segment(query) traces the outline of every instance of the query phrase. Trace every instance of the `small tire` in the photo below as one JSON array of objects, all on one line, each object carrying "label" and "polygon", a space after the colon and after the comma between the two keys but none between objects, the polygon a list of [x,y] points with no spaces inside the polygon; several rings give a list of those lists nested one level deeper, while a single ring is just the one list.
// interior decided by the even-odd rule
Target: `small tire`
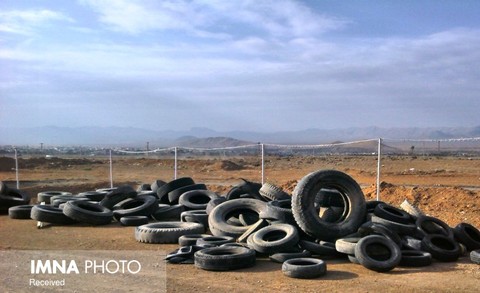
[{"label": "small tire", "polygon": [[412,223],[412,219],[410,215],[406,212],[395,207],[384,203],[377,205],[374,210],[374,214],[379,217],[395,222],[399,223],[406,224]]},{"label": "small tire", "polygon": [[19,206],[14,206],[9,208],[8,210],[8,214],[11,219],[27,219],[31,220],[31,211],[33,207],[33,205],[17,205]]},{"label": "small tire", "polygon": [[138,196],[128,200],[124,202],[120,205],[120,209],[113,211],[114,218],[118,221],[123,217],[128,216],[149,216],[158,209],[158,199],[154,196]]},{"label": "small tire", "polygon": [[218,246],[229,243],[234,243],[235,241],[236,240],[232,237],[226,236],[208,236],[197,239],[196,244],[196,245],[203,246],[207,245],[212,246]]},{"label": "small tire", "polygon": [[310,241],[304,240],[300,240],[299,243],[300,247],[310,252],[314,255],[329,256],[335,256],[339,255],[339,254],[335,247],[335,244],[331,242],[319,241],[321,242],[317,243]]},{"label": "small tire", "polygon": [[52,224],[67,225],[72,224],[77,222],[64,214],[62,209],[55,207],[47,205],[34,205],[31,210],[31,218],[37,221],[50,223]]},{"label": "small tire", "polygon": [[392,221],[373,215],[371,219],[372,222],[384,225],[392,231],[398,234],[408,235],[412,236],[416,235],[417,231],[417,226],[414,224],[404,224]]},{"label": "small tire", "polygon": [[194,234],[200,234],[205,232],[205,229],[203,225],[197,223],[181,222],[158,222],[156,223],[152,223],[136,227],[135,230],[135,238],[138,242],[149,243],[178,243],[179,237],[183,235]]},{"label": "small tire", "polygon": [[128,185],[124,185],[114,189],[105,195],[105,197],[100,201],[100,205],[105,207],[111,210],[117,204],[128,198],[132,198],[136,196],[137,196],[137,192],[130,186]]},{"label": "small tire", "polygon": [[179,204],[184,205],[187,210],[206,210],[207,206],[210,201],[214,199],[219,198],[218,194],[212,191],[204,190],[192,190],[184,193],[180,196],[179,200]]},{"label": "small tire", "polygon": [[319,259],[311,258],[298,258],[294,259],[290,259],[282,263],[282,271],[287,277],[293,278],[310,279],[317,278],[326,274],[327,268],[326,264],[323,260]]},{"label": "small tire", "polygon": [[53,196],[61,195],[64,196],[72,196],[72,194],[71,192],[59,191],[45,191],[37,194],[37,199],[38,203],[44,202],[45,204],[49,204],[51,203],[50,198]]},{"label": "small tire", "polygon": [[139,226],[143,225],[148,224],[149,220],[147,216],[125,216],[121,218],[120,217],[120,221],[121,225],[126,226]]},{"label": "small tire", "polygon": [[179,199],[182,194],[189,191],[196,190],[207,190],[207,188],[205,184],[193,184],[185,186],[184,186],[177,189],[173,190],[168,193],[168,199],[170,204],[177,204],[179,203]]},{"label": "small tire", "polygon": [[458,243],[450,237],[445,235],[437,234],[428,234],[422,239],[421,246],[422,250],[428,252],[437,260],[444,262],[451,262],[456,261],[460,257],[461,253],[461,249]]},{"label": "small tire", "polygon": [[194,180],[192,178],[188,177],[183,177],[171,181],[165,184],[164,184],[157,189],[157,195],[161,203],[169,204],[168,196],[168,193],[176,189],[180,188],[184,186],[195,184]]},{"label": "small tire", "polygon": [[70,218],[75,220],[79,222],[94,225],[105,225],[111,223],[113,216],[113,212],[107,208],[98,204],[88,202],[84,201],[68,201],[65,205],[63,209],[63,213]]},{"label": "small tire", "polygon": [[186,234],[188,235],[183,235],[179,237],[178,241],[179,247],[188,246],[196,245],[198,239],[200,238],[212,236],[213,235],[205,234]]},{"label": "small tire", "polygon": [[379,272],[384,272],[389,271],[398,266],[401,260],[401,249],[392,241],[385,237],[377,235],[371,235],[363,238],[358,242],[355,248],[355,256],[359,263],[368,269]]},{"label": "small tire", "polygon": [[450,226],[443,221],[437,218],[429,216],[421,216],[416,219],[416,224],[419,233],[423,236],[430,234],[439,234],[444,235],[453,239],[454,237],[454,233]]},{"label": "small tire", "polygon": [[311,257],[311,253],[306,250],[304,250],[300,252],[282,252],[273,254],[269,256],[269,259],[274,262],[278,263],[282,263],[290,259],[299,258],[306,258]]},{"label": "small tire", "polygon": [[294,226],[287,224],[275,224],[263,228],[254,233],[252,239],[252,245],[255,250],[260,253],[268,254],[279,253],[277,252],[287,251],[293,247],[298,244],[299,239],[299,235],[297,230]]},{"label": "small tire", "polygon": [[173,220],[180,220],[180,217],[181,213],[185,211],[185,207],[183,205],[177,204],[179,205],[174,205],[172,206],[164,204],[160,204],[159,206],[151,215],[152,218],[158,221]]},{"label": "small tire", "polygon": [[469,251],[480,249],[480,232],[477,228],[470,224],[466,223],[460,223],[453,229],[454,235],[457,240],[465,245]]},{"label": "small tire", "polygon": [[362,238],[358,237],[349,237],[347,238],[343,238],[336,240],[335,244],[335,248],[337,252],[349,255],[354,255],[355,253],[355,248],[358,242]]},{"label": "small tire", "polygon": [[92,201],[100,202],[104,197],[105,199],[106,194],[108,194],[108,192],[92,191],[86,191],[88,192],[83,192],[78,194],[77,196],[81,197],[85,197],[90,199]]},{"label": "small tire", "polygon": [[219,271],[227,271],[250,267],[254,265],[256,261],[256,256],[255,251],[245,247],[225,246],[217,247],[208,248],[195,252],[194,259],[195,267],[206,270]]},{"label": "small tire", "polygon": [[408,267],[422,267],[431,265],[432,261],[432,257],[430,253],[422,251],[416,250],[403,250],[401,251],[402,255],[401,260],[399,264],[399,266]]},{"label": "small tire", "polygon": [[291,199],[291,196],[287,193],[283,191],[283,189],[277,186],[267,182],[263,184],[259,190],[260,195],[268,201],[279,200]]},{"label": "small tire", "polygon": [[208,220],[211,233],[216,236],[229,236],[237,238],[247,231],[251,226],[237,226],[231,225],[227,223],[228,219],[227,217],[235,212],[245,210],[254,212],[258,214],[265,210],[266,203],[259,200],[246,198],[247,199],[238,199],[230,200],[220,204],[213,209],[209,215]]}]

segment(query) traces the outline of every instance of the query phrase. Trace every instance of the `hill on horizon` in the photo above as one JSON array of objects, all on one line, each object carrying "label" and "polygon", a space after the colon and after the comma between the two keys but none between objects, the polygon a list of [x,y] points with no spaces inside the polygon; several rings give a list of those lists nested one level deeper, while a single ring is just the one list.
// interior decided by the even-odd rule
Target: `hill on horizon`
[{"label": "hill on horizon", "polygon": [[158,147],[183,146],[208,147],[222,147],[261,143],[276,144],[322,144],[340,141],[344,142],[379,138],[408,139],[446,139],[472,137],[480,137],[480,126],[473,127],[403,128],[357,127],[333,129],[310,129],[295,131],[265,132],[239,131],[217,131],[206,128],[194,128],[184,131],[160,130],[152,130],[130,127],[69,127],[43,126],[45,127],[21,128],[10,128],[0,127],[0,145],[28,145],[39,146],[41,142],[45,145],[64,146],[127,146],[134,147],[145,146],[146,142],[150,143],[151,148]]}]

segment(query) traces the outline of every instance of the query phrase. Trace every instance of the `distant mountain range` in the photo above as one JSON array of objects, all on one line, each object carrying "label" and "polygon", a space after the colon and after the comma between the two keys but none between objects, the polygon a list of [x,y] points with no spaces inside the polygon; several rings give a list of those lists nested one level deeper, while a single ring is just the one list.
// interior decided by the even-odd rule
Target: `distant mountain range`
[{"label": "distant mountain range", "polygon": [[221,132],[206,128],[193,128],[187,131],[151,130],[129,127],[77,127],[73,128],[67,127],[45,126],[46,127],[23,128],[0,128],[0,145],[40,145],[38,144],[61,146],[71,145],[108,146],[145,146],[146,142],[150,143],[150,148],[170,146],[220,147],[229,146],[235,146],[260,142],[264,143],[285,144],[315,144],[378,138],[418,139],[440,139],[474,137],[480,137],[480,126],[474,127],[410,128],[357,127],[337,129],[309,129],[298,131],[266,132],[235,131]]}]

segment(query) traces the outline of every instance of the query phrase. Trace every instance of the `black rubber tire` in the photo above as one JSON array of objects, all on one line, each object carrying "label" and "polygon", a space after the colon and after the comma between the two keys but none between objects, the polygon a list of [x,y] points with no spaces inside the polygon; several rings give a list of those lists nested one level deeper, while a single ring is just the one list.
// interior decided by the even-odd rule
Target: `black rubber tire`
[{"label": "black rubber tire", "polygon": [[150,190],[156,193],[157,193],[158,189],[164,185],[166,184],[166,182],[162,180],[158,179],[154,181],[150,186]]},{"label": "black rubber tire", "polygon": [[379,272],[386,272],[391,270],[398,266],[401,260],[401,250],[394,242],[387,238],[379,235],[371,235],[363,238],[358,242],[355,248],[355,257],[361,265],[371,270]]},{"label": "black rubber tire", "polygon": [[480,248],[479,250],[475,250],[470,252],[470,259],[473,263],[478,264],[480,265]]},{"label": "black rubber tire", "polygon": [[186,234],[188,235],[183,235],[179,237],[178,241],[179,247],[188,246],[196,245],[198,239],[200,238],[212,236],[213,235],[205,234]]},{"label": "black rubber tire", "polygon": [[195,266],[200,269],[216,271],[227,271],[250,267],[255,265],[256,259],[255,251],[245,247],[223,246],[219,247],[207,248],[196,252],[194,256]]},{"label": "black rubber tire", "polygon": [[421,267],[428,266],[432,264],[432,257],[430,253],[422,251],[416,250],[402,250],[401,253],[402,253],[402,257],[399,266],[408,267]]},{"label": "black rubber tire", "polygon": [[400,204],[400,208],[402,209],[409,214],[415,220],[419,217],[424,215],[424,213],[417,207],[412,204],[407,200],[403,200],[405,201]]},{"label": "black rubber tire", "polygon": [[403,236],[402,241],[402,249],[407,250],[415,250],[420,251],[422,250],[421,245],[421,240],[410,236]]},{"label": "black rubber tire", "polygon": [[257,199],[263,201],[265,201],[265,197],[264,199],[259,193],[259,191],[262,186],[262,184],[254,182],[251,182],[247,180],[243,179],[241,179],[243,182],[231,188],[226,195],[227,200],[237,199],[241,198],[245,198],[245,197]]},{"label": "black rubber tire", "polygon": [[298,244],[299,239],[299,235],[297,229],[293,225],[285,224],[275,224],[263,228],[254,233],[252,239],[252,245],[254,250],[260,253],[271,254],[287,251],[293,247]]},{"label": "black rubber tire", "polygon": [[53,224],[63,225],[67,225],[72,224],[77,222],[64,214],[62,209],[47,205],[34,205],[31,210],[31,214],[30,217],[35,220],[42,222],[45,222]]},{"label": "black rubber tire", "polygon": [[326,264],[323,260],[314,258],[297,258],[293,259],[290,259],[282,263],[282,270],[283,274],[287,276],[292,278],[309,279],[317,278],[326,274],[327,268]]},{"label": "black rubber tire", "polygon": [[363,237],[374,234],[377,235],[381,235],[387,238],[388,238],[398,245],[402,245],[402,240],[400,236],[394,231],[393,231],[384,225],[377,223],[369,222],[365,222],[358,230],[358,232],[361,237]]},{"label": "black rubber tire", "polygon": [[197,190],[207,190],[207,188],[205,184],[199,183],[201,184],[194,184],[181,187],[172,191],[168,193],[168,199],[171,205],[172,204],[177,204],[179,203],[179,199],[182,194],[188,191]]},{"label": "black rubber tire", "polygon": [[161,203],[165,203],[168,204],[169,202],[168,197],[168,193],[176,189],[181,188],[181,187],[190,185],[195,184],[194,180],[192,178],[188,177],[183,177],[171,181],[161,186],[157,189],[157,195]]},{"label": "black rubber tire", "polygon": [[84,197],[88,198],[92,201],[96,201],[99,202],[103,199],[104,199],[106,195],[108,192],[90,191],[86,191],[88,192],[83,192],[78,194],[77,196],[80,197]]},{"label": "black rubber tire", "polygon": [[4,195],[8,193],[7,192],[9,188],[3,181],[0,181],[0,195]]},{"label": "black rubber tire", "polygon": [[24,205],[28,205],[30,202],[30,196],[25,191],[14,188],[12,188],[8,187],[5,192],[5,193],[0,195],[0,209],[7,209],[13,206]]},{"label": "black rubber tire", "polygon": [[174,220],[179,221],[181,213],[185,211],[185,207],[184,206],[179,204],[171,206],[166,204],[160,204],[159,206],[151,215],[152,218],[158,221],[170,220]]},{"label": "black rubber tire", "polygon": [[31,220],[31,211],[33,207],[33,205],[17,205],[19,206],[14,206],[9,208],[8,210],[8,214],[11,219],[26,219]]},{"label": "black rubber tire", "polygon": [[264,219],[259,219],[259,220],[248,228],[242,235],[237,238],[237,242],[242,243],[246,243],[248,237],[250,236],[259,230],[269,225],[267,221]]},{"label": "black rubber tire", "polygon": [[135,238],[138,242],[149,243],[178,243],[179,237],[183,235],[194,234],[200,234],[205,232],[205,229],[203,225],[197,223],[177,222],[158,222],[156,223],[152,223],[136,227],[135,230]]},{"label": "black rubber tire", "polygon": [[335,248],[337,252],[349,255],[354,255],[355,253],[355,248],[358,242],[362,238],[358,237],[349,237],[347,238],[341,238],[336,240],[335,244]]},{"label": "black rubber tire", "polygon": [[[241,195],[245,194],[245,192],[242,188],[241,186],[234,186],[228,191],[225,197],[227,201],[228,200],[239,199]],[[264,200],[263,198],[262,200]]]},{"label": "black rubber tire", "polygon": [[441,220],[437,218],[429,216],[419,216],[416,221],[416,225],[420,234],[420,235],[424,236],[428,234],[440,234],[444,235],[453,239],[454,237],[454,233],[450,226]]},{"label": "black rubber tire", "polygon": [[384,204],[379,204],[375,207],[374,212],[375,215],[384,219],[386,219],[395,222],[405,224],[413,223],[413,219],[411,217],[408,213],[393,206],[383,203]]},{"label": "black rubber tire", "polygon": [[450,237],[444,235],[438,234],[428,234],[422,239],[421,246],[422,250],[430,253],[434,259],[444,262],[449,262],[456,261],[460,257],[461,253],[461,249],[458,243]]},{"label": "black rubber tire", "polygon": [[72,196],[72,193],[63,191],[45,191],[37,194],[37,199],[38,203],[44,202],[45,204],[49,204],[51,203],[50,198],[53,196],[61,195],[64,196]]},{"label": "black rubber tire", "polygon": [[206,209],[207,214],[210,214],[213,209],[218,205],[228,200],[224,197],[220,197],[218,198],[213,199],[207,204]]},{"label": "black rubber tire", "polygon": [[85,197],[71,196],[54,196],[50,198],[50,205],[54,206],[55,207],[59,207],[60,205],[65,203],[69,201],[91,201],[91,200]]},{"label": "black rubber tire", "polygon": [[381,204],[385,204],[386,203],[382,201],[370,200],[371,201],[366,201],[366,205],[367,213],[374,213],[374,211],[377,205]]},{"label": "black rubber tire", "polygon": [[137,196],[137,192],[130,186],[128,185],[125,185],[118,187],[106,194],[104,198],[100,201],[100,205],[101,205],[109,209],[112,209],[115,205],[128,198],[132,198]]},{"label": "black rubber tire", "polygon": [[234,243],[235,241],[236,240],[232,237],[226,236],[208,236],[204,237],[197,239],[196,245],[202,246],[209,245],[214,246],[218,246],[229,243]]},{"label": "black rubber tire", "polygon": [[467,248],[468,252],[469,251],[480,249],[480,232],[477,228],[470,224],[466,223],[459,223],[453,230],[455,237],[459,242],[464,244]]},{"label": "black rubber tire", "polygon": [[121,218],[120,217],[120,221],[121,225],[126,226],[137,226],[144,225],[149,223],[149,218],[146,216],[125,216]]},{"label": "black rubber tire", "polygon": [[290,259],[299,258],[306,258],[311,257],[311,253],[307,250],[304,250],[300,252],[282,252],[273,254],[269,256],[269,259],[274,262],[278,263],[282,263]]},{"label": "black rubber tire", "polygon": [[138,196],[125,202],[119,207],[122,208],[113,211],[114,218],[118,221],[123,217],[128,216],[149,216],[158,209],[158,200],[156,196]]},{"label": "black rubber tire", "polygon": [[94,225],[105,225],[111,223],[113,216],[113,212],[107,208],[98,204],[82,201],[70,201],[65,204],[63,209],[63,213],[67,216],[79,222]]},{"label": "black rubber tire", "polygon": [[320,243],[318,243],[306,240],[300,240],[299,243],[300,247],[312,253],[312,255],[329,256],[334,256],[338,255],[338,253],[335,248],[335,244],[331,242],[320,241]]},{"label": "black rubber tire", "polygon": [[[334,240],[343,237],[356,231],[364,221],[366,213],[366,207],[363,193],[357,182],[345,173],[334,170],[321,170],[312,173],[302,178],[294,190],[292,200],[292,209],[294,217],[299,227],[307,234],[321,240]],[[314,204],[315,198],[317,194],[322,188],[329,189],[334,189],[340,192],[341,194],[349,204],[348,211],[344,219],[335,223],[326,222],[320,218]]]},{"label": "black rubber tire", "polygon": [[138,192],[147,191],[151,191],[151,186],[150,184],[142,183],[144,184],[140,184],[137,188],[136,191]]},{"label": "black rubber tire", "polygon": [[208,221],[211,233],[216,236],[230,236],[236,239],[248,230],[251,226],[234,226],[227,223],[229,216],[234,213],[244,210],[252,211],[259,214],[266,209],[266,203],[259,200],[246,198],[248,199],[238,199],[230,200],[220,204],[213,209],[209,215]]},{"label": "black rubber tire", "polygon": [[414,236],[417,234],[417,226],[414,224],[404,224],[391,221],[382,218],[377,216],[373,215],[371,219],[372,222],[375,223],[381,224],[385,226],[392,231],[398,234],[400,234]]},{"label": "black rubber tire", "polygon": [[266,208],[265,212],[260,215],[261,218],[270,219],[274,219],[279,220],[285,223],[290,224],[296,225],[291,207],[291,198],[287,199],[281,200],[274,200],[267,202]]},{"label": "black rubber tire", "polygon": [[193,222],[202,224],[207,230],[208,228],[208,216],[205,210],[193,210],[189,211],[186,211],[182,212],[180,216],[180,220],[183,222]]},{"label": "black rubber tire", "polygon": [[214,199],[219,198],[218,194],[212,191],[204,190],[193,190],[185,192],[181,195],[179,199],[179,203],[185,206],[186,210],[206,210],[207,206],[210,201]]},{"label": "black rubber tire", "polygon": [[326,189],[324,188],[319,191],[316,196],[315,201],[315,205],[317,208],[322,207],[330,208],[331,207],[345,208],[345,202],[342,196],[337,190],[331,189]]},{"label": "black rubber tire", "polygon": [[276,200],[280,200],[291,199],[291,196],[287,193],[283,191],[283,189],[273,184],[267,182],[263,184],[259,190],[259,194],[266,200],[269,201]]}]

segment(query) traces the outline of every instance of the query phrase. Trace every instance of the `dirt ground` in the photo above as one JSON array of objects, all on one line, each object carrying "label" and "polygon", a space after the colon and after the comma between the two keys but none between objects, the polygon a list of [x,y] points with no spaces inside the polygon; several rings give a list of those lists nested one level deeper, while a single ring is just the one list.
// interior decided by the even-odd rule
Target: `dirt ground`
[{"label": "dirt ground", "polygon": [[[328,272],[326,276],[312,280],[289,279],[281,273],[281,265],[260,258],[253,268],[229,272],[210,272],[197,269],[192,265],[167,265],[167,291],[174,292],[206,291],[211,292],[293,291],[310,292],[324,291],[341,292],[395,291],[432,292],[477,292],[480,287],[480,266],[471,263],[467,257],[463,257],[455,263],[437,263],[425,268],[397,268],[388,273],[377,273],[350,263],[345,259],[326,259]],[[452,226],[465,221],[480,228],[480,158],[454,157],[422,157],[394,156],[382,158],[380,199],[397,206],[405,199],[416,204],[427,214],[440,218]],[[0,250],[112,250],[149,250],[165,253],[175,249],[177,245],[163,245],[143,244],[135,241],[133,228],[121,226],[117,223],[99,227],[81,225],[67,226],[53,226],[38,230],[34,221],[9,219],[7,215],[0,215]],[[110,186],[108,160],[104,158],[63,159],[25,158],[20,161],[20,187],[31,195],[34,203],[37,192],[57,189],[76,193]],[[376,157],[371,156],[307,157],[269,157],[265,161],[265,180],[280,186],[291,193],[298,180],[310,172],[320,169],[335,169],[346,172],[361,185],[367,200],[376,199]],[[261,165],[258,157],[236,158],[232,157],[202,158],[184,158],[178,163],[177,177],[190,176],[198,183],[205,183],[212,190],[224,194],[243,178],[259,182],[261,178]],[[155,157],[143,158],[115,157],[113,163],[113,173],[114,185],[150,183],[157,179],[172,180],[174,175],[173,160]],[[0,179],[14,188],[15,172],[8,168],[0,168]]]}]

